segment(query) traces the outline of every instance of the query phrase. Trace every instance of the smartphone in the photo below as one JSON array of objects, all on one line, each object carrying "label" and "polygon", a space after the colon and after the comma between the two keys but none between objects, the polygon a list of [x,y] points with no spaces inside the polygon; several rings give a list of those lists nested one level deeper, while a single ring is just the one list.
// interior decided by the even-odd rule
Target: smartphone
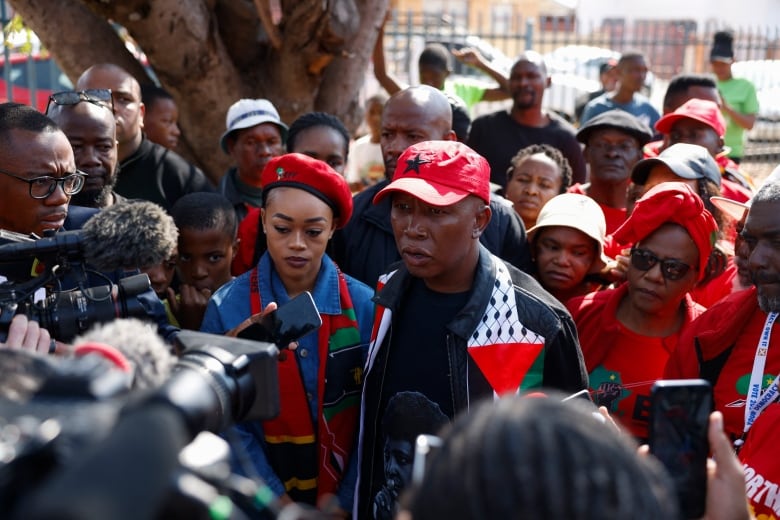
[{"label": "smartphone", "polygon": [[651,397],[650,431],[649,446],[651,452],[663,463],[674,482],[681,511],[686,518],[700,518],[705,514],[707,481],[707,459],[709,454],[708,429],[708,418],[713,409],[713,397],[710,383],[702,379],[685,379],[681,380],[659,380],[652,386]]},{"label": "smartphone", "polygon": [[262,317],[260,321],[251,325],[237,334],[240,338],[273,343],[280,348],[286,348],[289,343],[298,340],[321,326],[322,322],[319,312],[312,297],[309,292],[303,292],[271,312]]}]

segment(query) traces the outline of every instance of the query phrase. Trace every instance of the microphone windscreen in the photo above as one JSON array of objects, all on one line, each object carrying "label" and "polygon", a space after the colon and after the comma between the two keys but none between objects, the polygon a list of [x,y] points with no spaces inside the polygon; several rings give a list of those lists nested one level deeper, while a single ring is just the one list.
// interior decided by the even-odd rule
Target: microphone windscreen
[{"label": "microphone windscreen", "polygon": [[85,257],[88,263],[98,270],[108,272],[123,269],[143,268],[160,263],[172,254],[177,245],[178,231],[172,218],[159,205],[146,201],[125,201],[102,210],[89,219],[83,227]]}]

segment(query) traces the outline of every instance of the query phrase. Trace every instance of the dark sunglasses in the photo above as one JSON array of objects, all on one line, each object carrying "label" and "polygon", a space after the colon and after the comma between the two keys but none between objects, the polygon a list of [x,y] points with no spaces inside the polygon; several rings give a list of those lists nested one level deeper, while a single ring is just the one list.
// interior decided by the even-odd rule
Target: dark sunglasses
[{"label": "dark sunglasses", "polygon": [[46,112],[48,114],[51,103],[59,105],[75,105],[83,101],[89,102],[96,105],[106,108],[114,112],[114,107],[111,89],[86,89],[79,91],[62,91],[51,94],[47,105]]},{"label": "dark sunglasses", "polygon": [[636,268],[642,271],[647,271],[653,268],[655,265],[660,263],[660,269],[663,277],[667,280],[674,281],[679,280],[685,276],[692,267],[678,260],[668,259],[662,260],[651,252],[643,249],[633,248],[631,251],[631,265]]}]

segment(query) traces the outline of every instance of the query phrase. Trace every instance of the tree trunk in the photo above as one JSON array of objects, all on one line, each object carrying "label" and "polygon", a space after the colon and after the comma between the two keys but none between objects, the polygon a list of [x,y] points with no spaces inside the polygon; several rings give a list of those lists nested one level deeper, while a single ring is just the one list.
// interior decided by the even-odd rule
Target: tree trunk
[{"label": "tree trunk", "polygon": [[[338,116],[352,129],[359,123],[356,108],[358,96],[377,31],[387,9],[388,0],[284,0],[280,1],[281,18],[270,16],[271,0],[153,0],[124,0],[118,3],[99,0],[12,0],[12,4],[49,49],[68,76],[74,79],[91,64],[102,62],[117,63],[143,82],[145,74],[106,20],[111,19],[124,26],[146,55],[149,64],[164,87],[171,92],[179,106],[183,140],[192,152],[192,158],[216,182],[231,163],[219,147],[219,138],[225,127],[225,115],[230,105],[242,97],[266,98],[273,102],[285,122],[290,123],[301,114],[313,110],[326,111]],[[262,23],[257,9],[263,9]]]}]

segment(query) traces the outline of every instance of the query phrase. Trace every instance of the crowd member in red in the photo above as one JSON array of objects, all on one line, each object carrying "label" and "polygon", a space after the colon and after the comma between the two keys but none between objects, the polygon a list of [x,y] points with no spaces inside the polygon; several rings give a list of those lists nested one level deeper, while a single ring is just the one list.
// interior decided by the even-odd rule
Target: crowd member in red
[{"label": "crowd member in red", "polygon": [[692,144],[678,143],[664,150],[658,157],[646,159],[637,164],[632,173],[632,179],[635,184],[644,186],[645,191],[661,183],[670,181],[686,183],[700,196],[707,210],[711,213],[718,225],[719,232],[717,245],[706,274],[691,294],[694,300],[707,308],[730,293],[737,273],[735,265],[728,263],[734,249],[734,234],[732,224],[726,217],[711,201],[711,196],[720,196],[720,184],[722,179],[715,161],[704,147]]},{"label": "crowd member in red", "polygon": [[[642,159],[642,147],[653,137],[649,127],[634,116],[622,110],[615,109],[596,116],[581,127],[577,134],[577,139],[585,145],[584,156],[590,168],[589,184],[575,184],[568,191],[589,196],[599,204],[605,216],[607,234],[612,233],[626,220],[627,192],[631,179],[631,171],[635,164]],[[608,250],[608,255],[619,252]]]},{"label": "crowd member in red", "polygon": [[740,461],[743,465],[746,492],[752,518],[765,519],[775,519],[780,517],[780,501],[777,500],[778,482],[780,482],[780,467],[777,463],[778,452],[777,433],[780,422],[780,404],[772,403],[757,418],[743,447],[738,453]]},{"label": "crowd member in red", "polygon": [[507,171],[507,178],[505,192],[506,198],[513,203],[514,208],[523,221],[525,226],[528,230],[535,225],[539,213],[545,204],[554,197],[565,192],[571,183],[572,171],[568,162],[561,152],[552,146],[544,144],[529,145],[521,150],[511,159],[511,165]]},{"label": "crowd member in red", "polygon": [[734,256],[729,259],[730,263],[729,269],[736,270],[736,276],[733,281],[732,290],[733,292],[751,287],[752,283],[749,272],[748,265],[749,249],[741,235],[747,216],[750,205],[750,201],[744,203],[721,197],[714,196],[709,200],[719,209],[733,220],[734,224],[735,237],[734,248]]},{"label": "crowd member in red", "polygon": [[664,375],[669,378],[703,377],[713,384],[715,408],[724,414],[726,431],[736,440],[749,430],[754,416],[761,413],[761,400],[766,392],[777,392],[778,374],[780,370],[780,342],[776,331],[778,324],[772,320],[780,310],[780,251],[776,243],[780,234],[780,183],[772,182],[764,185],[753,198],[742,234],[749,251],[748,269],[756,287],[734,293],[709,309],[695,324],[682,334],[676,350],[669,360]]},{"label": "crowd member in red", "polygon": [[608,264],[609,260],[604,254],[604,245],[606,224],[603,213],[597,203],[585,195],[565,193],[552,198],[544,205],[534,226],[527,231],[528,240],[531,244],[532,258],[535,268],[534,275],[543,287],[560,301],[564,302],[573,297],[582,296],[598,289],[599,282],[593,278]]},{"label": "crowd member in red", "polygon": [[656,130],[664,135],[664,146],[661,150],[678,143],[696,144],[704,147],[716,161],[720,169],[722,177],[721,184],[721,190],[724,196],[742,202],[748,200],[752,195],[751,180],[738,170],[738,165],[728,158],[727,151],[724,147],[724,136],[726,129],[726,122],[722,115],[718,104],[712,101],[694,98],[687,101],[673,112],[662,117],[655,126]]},{"label": "crowd member in red", "polygon": [[598,292],[570,300],[567,305],[576,323],[589,376],[589,386],[596,403],[605,406],[632,434],[641,439],[647,438],[650,389],[654,381],[659,379],[680,335],[704,309],[695,303],[688,294],[705,273],[717,231],[717,224],[696,193],[686,184],[668,182],[653,188],[638,201],[632,215],[615,233],[616,241],[632,245],[626,283],[616,288]]}]

